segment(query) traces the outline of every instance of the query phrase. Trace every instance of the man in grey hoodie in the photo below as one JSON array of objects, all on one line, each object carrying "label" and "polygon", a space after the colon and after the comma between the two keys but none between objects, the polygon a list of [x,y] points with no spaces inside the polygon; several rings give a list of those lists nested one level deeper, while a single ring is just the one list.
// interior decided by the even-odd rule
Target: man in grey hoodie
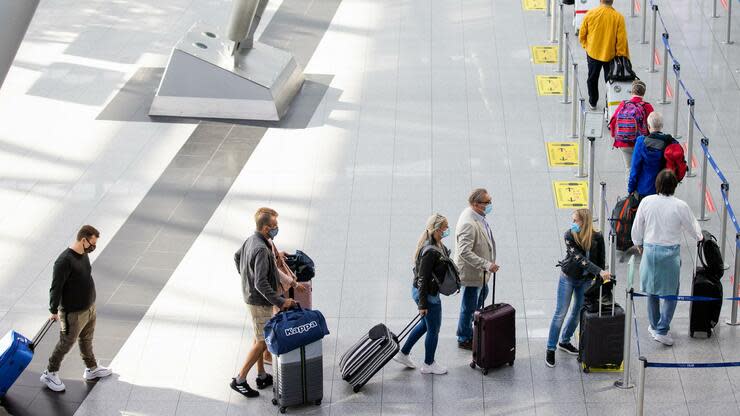
[{"label": "man in grey hoodie", "polygon": [[259,393],[248,385],[246,378],[252,367],[257,363],[258,373],[256,385],[259,390],[272,385],[272,376],[266,373],[261,357],[267,348],[264,336],[264,326],[272,316],[273,306],[283,309],[288,309],[294,306],[295,302],[289,298],[285,298],[277,293],[278,279],[277,265],[272,251],[271,242],[278,232],[277,212],[268,208],[261,208],[255,217],[256,229],[253,235],[249,237],[235,254],[234,258],[237,269],[241,276],[243,296],[249,310],[255,337],[255,341],[247,356],[245,363],[237,376],[233,378],[230,385],[232,389],[249,398],[259,396]]}]

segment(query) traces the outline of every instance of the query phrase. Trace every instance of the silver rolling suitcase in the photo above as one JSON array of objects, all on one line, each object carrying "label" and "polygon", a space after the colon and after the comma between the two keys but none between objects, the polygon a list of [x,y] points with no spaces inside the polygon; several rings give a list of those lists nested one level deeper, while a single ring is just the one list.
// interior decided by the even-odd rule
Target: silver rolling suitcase
[{"label": "silver rolling suitcase", "polygon": [[280,407],[280,413],[285,413],[287,407],[308,404],[320,405],[323,397],[323,366],[322,341],[318,340],[307,345],[275,357],[273,395],[272,404]]}]

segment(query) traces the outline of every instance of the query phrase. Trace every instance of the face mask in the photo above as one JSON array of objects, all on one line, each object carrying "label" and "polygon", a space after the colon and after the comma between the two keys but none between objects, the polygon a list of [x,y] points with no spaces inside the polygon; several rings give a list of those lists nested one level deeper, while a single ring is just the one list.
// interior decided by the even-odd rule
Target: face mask
[{"label": "face mask", "polygon": [[273,228],[268,231],[268,235],[269,235],[271,239],[274,239],[278,234],[279,229],[280,228],[277,227]]},{"label": "face mask", "polygon": [[574,222],[572,223],[571,224],[571,231],[576,232],[574,233],[578,233],[582,230],[581,229],[580,225]]},{"label": "face mask", "polygon": [[445,230],[442,233],[441,237],[444,238],[448,237],[450,234],[449,228]]},{"label": "face mask", "polygon": [[83,244],[83,249],[85,253],[91,253],[96,249],[96,245],[95,244],[91,244],[88,239],[88,247],[85,248]]},{"label": "face mask", "polygon": [[492,211],[492,204],[490,203],[488,204],[487,204],[484,210],[485,214],[490,214]]}]

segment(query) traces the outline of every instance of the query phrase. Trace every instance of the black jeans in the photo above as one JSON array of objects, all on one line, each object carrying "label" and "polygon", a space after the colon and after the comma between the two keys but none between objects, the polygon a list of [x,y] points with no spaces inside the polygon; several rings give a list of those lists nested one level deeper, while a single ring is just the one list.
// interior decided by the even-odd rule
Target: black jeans
[{"label": "black jeans", "polygon": [[589,104],[594,107],[598,104],[599,97],[598,78],[603,67],[604,73],[604,81],[606,81],[606,77],[610,67],[610,62],[605,62],[594,59],[587,55],[588,75],[587,84],[589,99]]}]

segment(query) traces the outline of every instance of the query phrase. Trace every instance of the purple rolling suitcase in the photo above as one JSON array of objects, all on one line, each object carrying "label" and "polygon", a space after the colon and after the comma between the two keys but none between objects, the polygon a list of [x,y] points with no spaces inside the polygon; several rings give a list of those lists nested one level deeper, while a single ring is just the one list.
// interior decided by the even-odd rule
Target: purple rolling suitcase
[{"label": "purple rolling suitcase", "polygon": [[9,331],[0,341],[0,397],[3,397],[32,360],[34,348],[43,337],[47,333],[54,321],[48,320],[32,340],[31,340],[13,330]]}]

